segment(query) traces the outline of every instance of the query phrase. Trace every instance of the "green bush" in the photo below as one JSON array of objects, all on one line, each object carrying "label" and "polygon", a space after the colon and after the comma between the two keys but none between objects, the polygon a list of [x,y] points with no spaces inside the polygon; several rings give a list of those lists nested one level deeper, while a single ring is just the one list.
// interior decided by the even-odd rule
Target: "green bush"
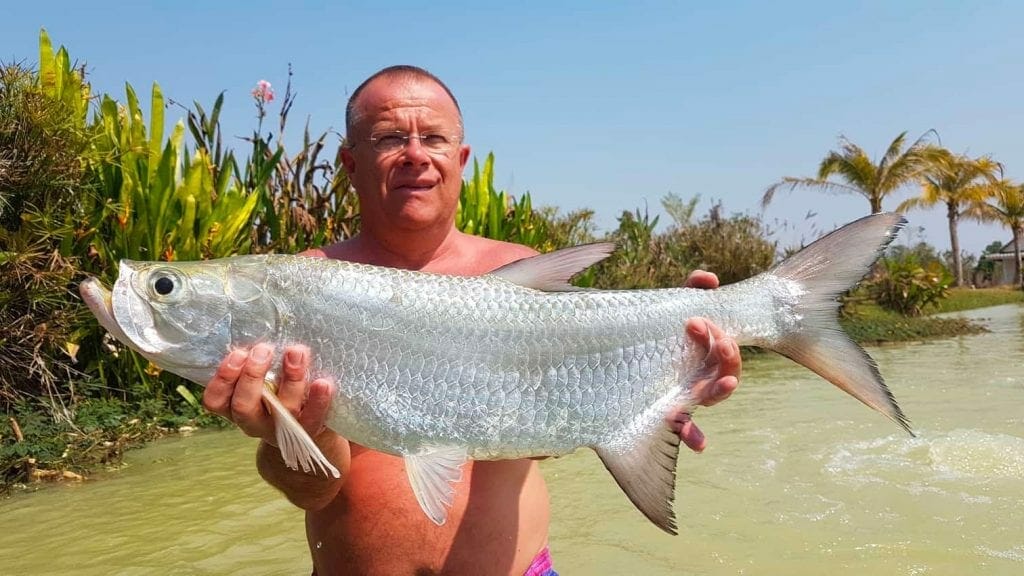
[{"label": "green bush", "polygon": [[934,260],[922,266],[917,257],[911,253],[905,253],[900,256],[883,258],[880,275],[867,284],[869,292],[879,305],[907,316],[920,316],[926,307],[947,296],[947,292],[954,279],[947,269],[939,262]]},{"label": "green bush", "polygon": [[768,233],[759,218],[739,213],[725,218],[722,207],[719,202],[713,206],[706,217],[695,223],[681,226],[673,232],[669,244],[669,257],[674,261],[686,263],[690,269],[701,269],[714,272],[722,284],[731,284],[758,274],[770,268],[775,259],[776,244],[768,239]]},{"label": "green bush", "polygon": [[83,334],[82,325],[88,313],[71,292],[80,276],[80,259],[74,252],[78,232],[73,221],[78,197],[89,187],[82,159],[90,143],[90,133],[82,119],[90,93],[79,72],[72,67],[67,53],[63,48],[54,53],[44,32],[40,39],[40,73],[17,65],[0,65],[0,322],[6,328],[0,338],[0,406],[8,410],[17,401],[47,406],[54,418],[66,417],[72,384],[83,376],[76,363],[77,341]]},{"label": "green bush", "polygon": [[585,274],[578,284],[606,289],[644,289],[682,285],[686,276],[685,263],[671,258],[666,234],[656,232],[659,217],[651,217],[648,211],[637,209],[631,212],[623,210],[618,219],[618,227],[601,240],[616,243],[616,249],[610,257],[598,264]]}]

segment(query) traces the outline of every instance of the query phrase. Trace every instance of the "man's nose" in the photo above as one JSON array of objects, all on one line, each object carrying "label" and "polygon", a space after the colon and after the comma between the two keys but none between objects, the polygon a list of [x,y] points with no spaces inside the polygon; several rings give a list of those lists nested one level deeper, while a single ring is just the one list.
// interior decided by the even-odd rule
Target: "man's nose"
[{"label": "man's nose", "polygon": [[410,137],[403,151],[403,160],[408,163],[419,164],[428,163],[430,158],[419,137]]}]

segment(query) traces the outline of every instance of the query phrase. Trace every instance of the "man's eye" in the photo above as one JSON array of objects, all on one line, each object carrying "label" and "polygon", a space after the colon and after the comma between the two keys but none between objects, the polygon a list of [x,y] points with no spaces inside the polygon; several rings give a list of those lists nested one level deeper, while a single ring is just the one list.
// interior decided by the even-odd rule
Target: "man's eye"
[{"label": "man's eye", "polygon": [[394,149],[404,146],[405,137],[398,135],[384,135],[376,138],[376,147],[379,149]]},{"label": "man's eye", "polygon": [[448,144],[448,140],[444,135],[438,134],[428,134],[420,137],[423,145],[428,148],[445,148]]}]

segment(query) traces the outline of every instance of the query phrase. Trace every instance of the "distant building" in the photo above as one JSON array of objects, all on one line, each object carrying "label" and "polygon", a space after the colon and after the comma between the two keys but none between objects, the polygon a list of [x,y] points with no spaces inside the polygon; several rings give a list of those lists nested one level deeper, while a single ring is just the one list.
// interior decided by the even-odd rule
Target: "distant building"
[{"label": "distant building", "polygon": [[[993,262],[994,266],[992,277],[992,283],[995,285],[1013,285],[1015,273],[1013,240],[1011,240],[1004,245],[998,252],[985,255],[984,258]],[[1022,243],[1021,250],[1024,255],[1024,239],[1022,239]]]}]

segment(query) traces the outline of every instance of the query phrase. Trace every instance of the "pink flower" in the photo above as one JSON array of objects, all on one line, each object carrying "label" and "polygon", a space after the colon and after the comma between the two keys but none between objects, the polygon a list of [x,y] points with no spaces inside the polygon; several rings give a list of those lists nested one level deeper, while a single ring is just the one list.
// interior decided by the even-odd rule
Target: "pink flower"
[{"label": "pink flower", "polygon": [[258,101],[264,103],[268,103],[274,101],[274,94],[271,83],[265,80],[260,80],[250,94]]}]

